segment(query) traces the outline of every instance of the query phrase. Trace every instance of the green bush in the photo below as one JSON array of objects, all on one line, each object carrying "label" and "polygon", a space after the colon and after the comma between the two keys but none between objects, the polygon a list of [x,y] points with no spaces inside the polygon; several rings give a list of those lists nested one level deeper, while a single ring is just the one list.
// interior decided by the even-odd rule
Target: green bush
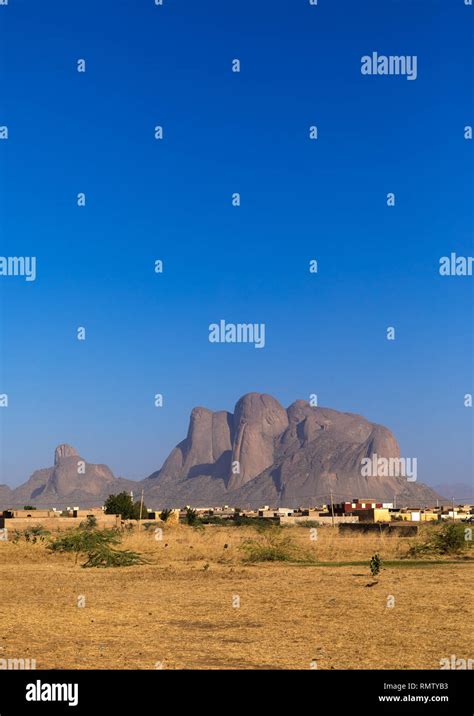
[{"label": "green bush", "polygon": [[13,537],[11,541],[16,545],[22,537],[26,542],[38,543],[38,541],[43,542],[46,537],[50,535],[50,532],[46,530],[40,525],[34,525],[22,531],[16,530],[16,529],[12,531]]},{"label": "green bush", "polygon": [[231,519],[225,519],[220,516],[216,515],[206,515],[202,517],[201,516],[200,520],[203,525],[208,525],[225,526],[233,523]]},{"label": "green bush", "polygon": [[50,534],[50,532],[42,527],[41,525],[35,525],[27,529],[31,535],[39,537],[43,537],[51,535]]},{"label": "green bush", "polygon": [[87,561],[81,566],[84,568],[101,567],[99,568],[118,567],[125,567],[147,563],[138,553],[128,550],[115,550],[106,545],[102,545],[87,552]]},{"label": "green bush", "polygon": [[408,557],[418,557],[434,555],[460,555],[465,551],[472,547],[472,542],[466,539],[466,528],[464,524],[450,522],[443,524],[440,528],[436,527],[429,527],[429,531],[425,532],[425,541],[412,544],[408,552]]},{"label": "green bush", "polygon": [[82,529],[79,528],[69,531],[57,537],[48,545],[48,549],[55,552],[68,553],[75,553],[75,562],[76,564],[80,553],[86,553],[104,547],[112,548],[111,546],[120,543],[120,537],[116,531],[106,529],[102,530]]},{"label": "green bush", "polygon": [[202,524],[197,514],[197,511],[193,509],[188,507],[186,510],[185,520],[188,525],[193,526],[197,526],[201,524]]},{"label": "green bush", "polygon": [[467,549],[469,545],[465,538],[465,528],[464,524],[448,523],[443,525],[442,529],[434,535],[433,542],[435,550],[442,554],[454,554],[459,553]]},{"label": "green bush", "polygon": [[302,554],[300,549],[289,535],[276,527],[260,530],[259,538],[246,540],[239,548],[246,554],[243,561],[251,563],[269,561],[290,561],[294,562],[311,560],[312,556]]},{"label": "green bush", "polygon": [[83,529],[71,530],[54,539],[48,547],[51,551],[70,553],[75,553],[75,564],[80,553],[84,554],[88,557],[82,567],[108,567],[131,566],[146,563],[138,553],[127,550],[118,550],[113,547],[121,542],[120,534],[115,530],[95,530],[87,528]]},{"label": "green bush", "polygon": [[84,521],[80,523],[79,528],[88,529],[94,529],[97,527],[98,521],[97,523],[97,518],[93,515],[87,515],[85,523]]},{"label": "green bush", "polygon": [[301,527],[308,528],[316,528],[320,526],[320,522],[316,521],[318,520],[313,520],[309,519],[307,520],[303,520],[296,522],[296,525]]},{"label": "green bush", "polygon": [[161,521],[166,522],[169,518],[172,513],[172,510],[170,509],[164,509],[164,510],[160,512],[159,517]]},{"label": "green bush", "polygon": [[370,570],[373,577],[375,577],[379,574],[382,567],[382,560],[380,556],[376,553],[372,557],[370,561]]},{"label": "green bush", "polygon": [[57,537],[48,546],[49,550],[61,552],[84,552],[102,545],[120,544],[120,535],[115,531],[106,529],[100,530],[78,529],[69,530],[65,533]]},{"label": "green bush", "polygon": [[242,515],[234,515],[226,524],[237,526],[248,526],[255,527],[259,529],[272,529],[280,527],[279,523],[274,520],[270,518],[256,517],[249,517]]}]

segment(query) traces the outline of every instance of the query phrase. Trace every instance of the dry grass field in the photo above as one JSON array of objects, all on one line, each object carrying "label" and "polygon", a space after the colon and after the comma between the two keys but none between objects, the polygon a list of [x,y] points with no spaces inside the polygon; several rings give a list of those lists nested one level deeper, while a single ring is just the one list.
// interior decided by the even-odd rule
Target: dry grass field
[{"label": "dry grass field", "polygon": [[[452,656],[472,658],[473,605],[469,587],[473,574],[473,561],[403,562],[410,539],[377,535],[340,536],[329,527],[318,529],[317,541],[311,541],[308,528],[288,527],[280,531],[296,545],[300,561],[245,563],[241,545],[246,539],[261,539],[254,528],[209,526],[199,529],[179,525],[165,526],[161,540],[156,540],[153,530],[125,534],[122,547],[140,552],[149,563],[127,568],[83,569],[71,554],[51,553],[44,543],[0,542],[0,658],[35,658],[36,668],[165,669],[369,669],[439,669],[440,659]],[[368,562],[376,551],[388,563],[377,578],[371,577]],[[311,559],[331,565],[312,564]],[[82,596],[86,606],[77,606]]]}]

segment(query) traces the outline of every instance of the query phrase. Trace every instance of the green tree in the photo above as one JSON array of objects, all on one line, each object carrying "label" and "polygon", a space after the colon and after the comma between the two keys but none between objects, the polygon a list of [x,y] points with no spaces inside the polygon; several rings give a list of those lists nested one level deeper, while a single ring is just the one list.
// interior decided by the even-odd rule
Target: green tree
[{"label": "green tree", "polygon": [[144,503],[141,507],[141,501],[137,501],[134,505],[133,514],[133,519],[139,520],[140,518],[140,511],[141,513],[141,519],[148,519],[148,511],[146,506]]},{"label": "green tree", "polygon": [[200,524],[200,521],[196,510],[189,507],[186,509],[186,513],[185,520],[186,518],[186,523],[191,526],[196,526]]},{"label": "green tree", "polygon": [[109,495],[109,496],[105,503],[105,514],[120,514],[123,519],[136,519],[136,509],[131,496],[126,492],[124,491],[115,495]]},{"label": "green tree", "polygon": [[120,514],[123,520],[131,519],[140,520],[140,510],[141,512],[141,518],[144,519],[148,517],[148,512],[145,504],[141,505],[141,501],[133,502],[132,497],[125,491],[115,495],[110,495],[105,503],[105,514]]}]

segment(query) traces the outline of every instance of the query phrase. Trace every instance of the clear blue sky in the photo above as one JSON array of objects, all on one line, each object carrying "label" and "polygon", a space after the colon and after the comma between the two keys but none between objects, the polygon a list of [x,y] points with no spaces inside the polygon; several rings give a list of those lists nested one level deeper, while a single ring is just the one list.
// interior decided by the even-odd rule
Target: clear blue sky
[{"label": "clear blue sky", "polygon": [[[9,140],[0,142],[0,255],[37,256],[37,281],[0,277],[1,323],[0,393],[9,393],[9,408],[0,410],[1,444],[0,481],[15,486],[37,468],[51,465],[54,447],[63,441],[73,444],[87,461],[107,463],[117,475],[140,479],[159,467],[173,446],[185,436],[192,406],[232,410],[237,399],[248,390],[271,393],[285,405],[316,392],[321,405],[359,413],[394,430],[404,456],[418,457],[418,479],[430,482],[472,480],[472,409],[464,408],[463,395],[474,390],[472,338],[473,277],[439,277],[438,258],[451,252],[472,256],[473,142],[464,140],[463,127],[474,122],[472,87],[472,27],[474,11],[460,0],[320,0],[316,8],[304,0],[167,0],[158,8],[152,0],[12,1],[0,10],[0,124],[9,126]],[[207,325],[222,318],[232,322],[265,322],[267,346],[209,344]],[[361,76],[361,57],[374,51],[387,55],[418,55],[418,78]],[[231,207],[231,193],[241,192],[242,207]],[[164,141],[153,139],[156,124],[164,125]],[[86,192],[87,207],[76,207],[76,194]],[[311,142],[307,129],[317,124],[320,139]],[[87,327],[86,342],[76,340],[77,326]],[[164,274],[154,274],[154,259],[164,260]],[[386,341],[386,326],[396,327],[396,341]],[[154,393],[164,394],[164,408],[154,408]],[[233,57],[241,60],[241,74],[230,72]],[[386,207],[386,193],[396,193],[396,207]],[[320,273],[311,275],[307,264],[316,257]],[[84,75],[75,70],[79,57],[88,63]]]}]

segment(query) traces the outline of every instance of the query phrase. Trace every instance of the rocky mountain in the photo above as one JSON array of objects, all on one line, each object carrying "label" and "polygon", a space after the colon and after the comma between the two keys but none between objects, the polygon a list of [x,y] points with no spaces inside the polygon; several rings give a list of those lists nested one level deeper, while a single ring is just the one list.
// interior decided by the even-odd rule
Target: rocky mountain
[{"label": "rocky mountain", "polygon": [[137,496],[143,487],[147,506],[157,509],[187,505],[208,506],[227,504],[245,508],[265,505],[291,507],[312,505],[328,502],[332,493],[335,503],[361,496],[391,502],[396,495],[397,506],[434,503],[440,496],[430,487],[402,477],[362,476],[361,461],[376,455],[380,458],[398,458],[400,453],[397,441],[387,428],[368,421],[364,417],[327,408],[311,407],[307,401],[298,400],[285,409],[273,396],[249,392],[237,402],[233,412],[213,411],[200,407],[192,409],[187,437],[173,449],[161,468],[140,482],[116,478],[107,466],[87,463],[72,446],[64,444],[55,449],[54,466],[35,471],[27,482],[14,490],[0,485],[0,507],[16,507],[28,504],[47,507],[81,506],[88,507],[102,504],[109,494],[133,490]]},{"label": "rocky mountain", "polygon": [[3,505],[9,504],[10,496],[11,498],[12,491],[7,485],[1,484],[0,487],[0,509],[1,509]]},{"label": "rocky mountain", "polygon": [[325,408],[312,407],[304,400],[295,401],[286,411],[274,397],[265,394],[248,393],[238,401],[233,412],[214,412],[202,407],[192,410],[187,437],[172,451],[162,468],[144,481],[146,498],[149,504],[164,507],[186,504],[205,506],[223,503],[243,507],[257,507],[263,504],[292,507],[327,502],[332,491],[335,502],[361,496],[391,502],[396,495],[398,505],[434,502],[438,496],[430,487],[400,477],[365,477],[361,475],[361,461],[376,454],[380,458],[398,458],[400,453],[397,441],[387,428],[370,422],[361,416]]},{"label": "rocky mountain", "polygon": [[7,493],[3,494],[0,486],[0,507],[22,507],[28,504],[45,508],[74,506],[85,507],[100,506],[110,494],[124,490],[136,489],[136,482],[115,477],[109,468],[105,465],[90,464],[84,460],[74,448],[66,444],[56,447],[53,467],[40,469],[34,472],[26,483]]}]

